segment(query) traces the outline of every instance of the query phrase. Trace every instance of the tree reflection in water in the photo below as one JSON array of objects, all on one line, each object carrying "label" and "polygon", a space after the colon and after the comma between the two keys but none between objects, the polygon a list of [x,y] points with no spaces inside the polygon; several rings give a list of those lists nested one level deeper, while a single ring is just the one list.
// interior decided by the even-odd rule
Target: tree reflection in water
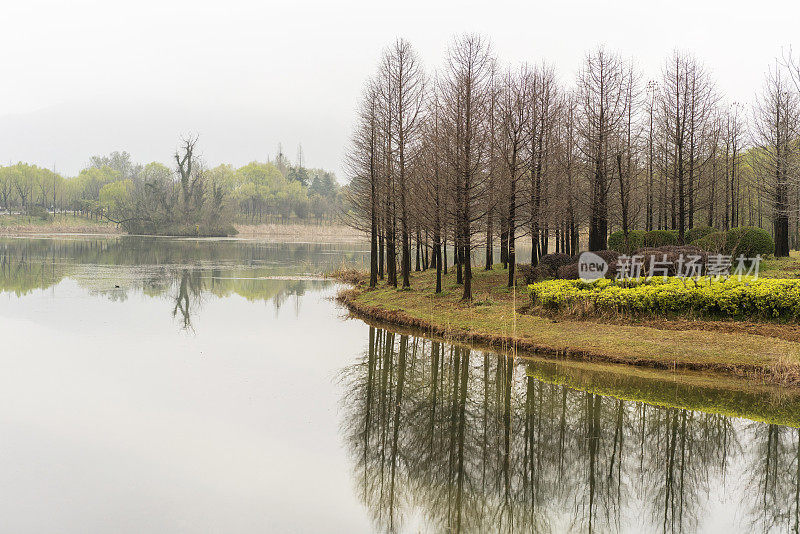
[{"label": "tree reflection in water", "polygon": [[790,531],[794,533],[800,532],[800,452],[800,429],[771,424],[752,423],[747,426],[751,436],[747,470],[750,476],[747,481],[753,495],[748,507],[752,531]]},{"label": "tree reflection in water", "polygon": [[742,494],[742,503],[729,500],[732,511],[741,505],[741,528],[750,531],[797,531],[800,496],[797,429],[742,420],[718,414],[624,400],[537,379],[528,365],[506,357],[369,327],[369,348],[361,359],[343,370],[343,437],[351,456],[359,494],[379,531],[392,532],[414,529],[449,532],[593,532],[622,531],[692,532],[703,528],[707,508],[730,493]]},{"label": "tree reflection in water", "polygon": [[179,280],[177,284],[177,293],[175,297],[175,305],[172,312],[172,316],[176,317],[179,311],[181,315],[184,329],[191,329],[191,309],[195,301],[198,305],[202,295],[203,285],[203,280],[200,272],[187,269],[182,269],[180,273]]}]

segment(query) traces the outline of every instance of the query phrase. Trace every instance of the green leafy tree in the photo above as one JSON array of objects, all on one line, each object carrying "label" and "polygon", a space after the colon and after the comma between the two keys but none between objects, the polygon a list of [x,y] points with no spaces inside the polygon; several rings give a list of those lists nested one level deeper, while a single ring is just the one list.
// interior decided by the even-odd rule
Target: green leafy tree
[{"label": "green leafy tree", "polygon": [[123,217],[131,199],[131,190],[133,186],[133,182],[128,179],[107,184],[101,188],[99,195],[99,206],[108,217],[117,219]]}]

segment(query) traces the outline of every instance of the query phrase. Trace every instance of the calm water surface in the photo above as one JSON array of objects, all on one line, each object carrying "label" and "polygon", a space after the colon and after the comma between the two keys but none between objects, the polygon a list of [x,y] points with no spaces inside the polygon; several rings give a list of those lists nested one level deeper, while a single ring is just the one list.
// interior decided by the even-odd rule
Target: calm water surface
[{"label": "calm water surface", "polygon": [[681,387],[676,381],[633,378],[599,369],[521,360],[387,331],[348,318],[331,299],[338,287],[317,274],[345,263],[364,264],[368,250],[363,245],[273,244],[253,241],[73,237],[0,240],[0,532],[567,532],[798,532],[800,493],[800,402],[796,397]]}]

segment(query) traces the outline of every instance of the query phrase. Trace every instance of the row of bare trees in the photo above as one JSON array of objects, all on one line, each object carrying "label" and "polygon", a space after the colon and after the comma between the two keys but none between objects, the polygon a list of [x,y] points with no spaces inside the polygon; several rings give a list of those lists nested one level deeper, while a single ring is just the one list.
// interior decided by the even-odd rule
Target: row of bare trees
[{"label": "row of bare trees", "polygon": [[366,85],[349,154],[349,223],[371,235],[370,286],[385,277],[389,285],[409,287],[412,256],[416,255],[416,269],[436,268],[438,293],[447,267],[448,244],[452,245],[452,263],[465,300],[472,299],[472,258],[479,247],[485,249],[485,268],[493,266],[495,245],[499,245],[501,263],[508,268],[508,285],[515,283],[518,242],[525,237],[531,248],[532,264],[549,252],[576,254],[583,242],[592,250],[606,249],[609,232],[659,229],[676,230],[682,243],[689,228],[708,225],[718,229],[771,223],[776,240],[775,255],[788,255],[789,245],[800,242],[800,180],[798,176],[798,140],[800,69],[789,55],[768,72],[759,98],[748,112],[740,103],[726,103],[704,63],[690,54],[676,51],[664,64],[660,79],[644,83],[636,65],[601,47],[589,53],[572,84],[563,84],[548,64],[501,67],[486,38],[471,34],[454,38],[440,71],[427,74],[412,46],[401,38],[384,51],[378,70]]}]

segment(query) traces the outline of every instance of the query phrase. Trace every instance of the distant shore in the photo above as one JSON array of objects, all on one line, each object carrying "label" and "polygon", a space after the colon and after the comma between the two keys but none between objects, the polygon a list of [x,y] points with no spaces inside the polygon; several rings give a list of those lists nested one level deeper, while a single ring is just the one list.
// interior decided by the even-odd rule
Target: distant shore
[{"label": "distant shore", "polygon": [[291,223],[285,224],[234,225],[239,234],[235,237],[248,238],[267,238],[278,241],[294,241],[323,243],[340,242],[367,242],[367,236],[361,232],[340,224],[299,224]]},{"label": "distant shore", "polygon": [[[2,214],[0,218],[0,236],[64,235],[69,234],[102,235],[114,236],[125,235],[124,231],[112,223],[71,215],[59,214],[48,220],[25,216]],[[366,241],[364,234],[346,226],[337,224],[276,224],[245,225],[234,225],[238,233],[235,237],[250,239],[266,239],[284,242],[296,241],[318,243],[355,242]]]},{"label": "distant shore", "polygon": [[38,217],[30,217],[23,215],[17,215],[1,214],[0,219],[0,236],[19,236],[57,234],[117,235],[125,233],[114,224],[104,221],[100,221],[70,214],[58,214],[46,220]]}]

